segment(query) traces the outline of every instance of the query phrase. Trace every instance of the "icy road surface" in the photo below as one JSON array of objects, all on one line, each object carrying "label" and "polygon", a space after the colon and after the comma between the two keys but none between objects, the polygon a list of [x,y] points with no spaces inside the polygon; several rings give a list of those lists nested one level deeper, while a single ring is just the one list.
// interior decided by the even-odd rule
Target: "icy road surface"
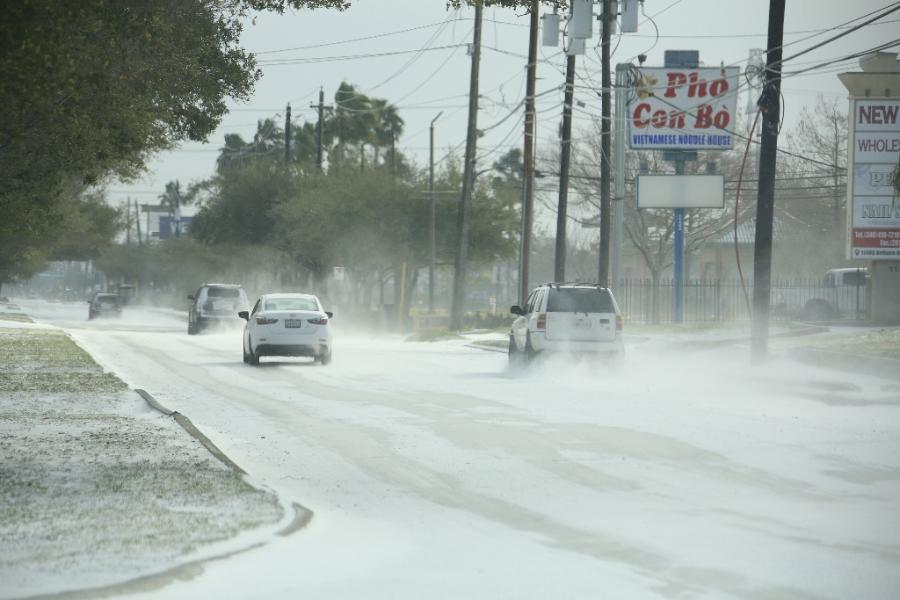
[{"label": "icy road surface", "polygon": [[549,362],[538,372],[521,378],[508,375],[505,355],[468,348],[463,342],[415,343],[354,337],[335,318],[335,362],[326,368],[298,359],[265,359],[258,369],[241,363],[240,331],[187,337],[183,316],[127,308],[123,319],[86,322],[87,306],[33,302],[23,305],[37,319],[65,327],[93,355],[132,386],[145,388],[171,409],[181,411],[258,481],[315,511],[311,524],[300,532],[222,561],[208,563],[199,576],[136,596],[159,598],[780,598],[900,598],[900,386],[884,380],[825,371],[790,362],[774,362],[750,373],[745,348],[686,352],[651,341],[631,346],[625,370],[616,376],[595,365]]}]

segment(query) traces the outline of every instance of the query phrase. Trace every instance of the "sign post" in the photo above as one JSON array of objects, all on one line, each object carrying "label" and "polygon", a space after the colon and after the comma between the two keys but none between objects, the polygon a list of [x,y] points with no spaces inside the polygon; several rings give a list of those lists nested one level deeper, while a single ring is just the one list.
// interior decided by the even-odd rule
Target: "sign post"
[{"label": "sign post", "polygon": [[874,322],[900,323],[900,245],[900,200],[893,186],[891,174],[900,161],[900,70],[897,66],[897,52],[876,52],[860,58],[861,72],[842,73],[837,76],[850,93],[847,218],[847,255],[848,259],[869,261],[869,282],[866,298],[870,317]]}]

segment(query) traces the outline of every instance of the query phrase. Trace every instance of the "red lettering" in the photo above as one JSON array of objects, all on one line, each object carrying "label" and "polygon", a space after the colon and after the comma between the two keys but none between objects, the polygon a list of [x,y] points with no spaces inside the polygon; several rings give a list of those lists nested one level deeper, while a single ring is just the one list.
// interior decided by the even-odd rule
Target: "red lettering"
[{"label": "red lettering", "polygon": [[644,118],[644,113],[649,112],[651,108],[650,104],[645,102],[638,105],[635,109],[633,115],[633,123],[636,128],[645,128],[649,125],[649,121]]},{"label": "red lettering", "polygon": [[708,105],[703,105],[698,108],[695,124],[695,128],[702,129],[709,128],[712,124],[712,106]]},{"label": "red lettering", "polygon": [[688,90],[688,98],[699,97],[705,97],[707,94],[707,84],[706,80],[700,80],[698,73],[694,72],[689,75],[690,84]]},{"label": "red lettering", "polygon": [[682,110],[682,112],[671,111],[673,112],[669,116],[669,123],[668,127],[672,129],[685,129],[685,114]]},{"label": "red lettering", "polygon": [[666,112],[663,110],[659,110],[654,112],[651,119],[651,124],[656,128],[664,128],[668,120]]},{"label": "red lettering", "polygon": [[729,123],[730,119],[729,113],[725,110],[720,110],[715,116],[713,121],[715,126],[720,129],[726,129]]},{"label": "red lettering", "polygon": [[727,79],[722,78],[720,79],[714,80],[710,86],[710,94],[714,97],[718,97],[726,93],[729,89],[729,84]]},{"label": "red lettering", "polygon": [[667,77],[668,82],[664,96],[668,98],[673,98],[677,96],[676,89],[684,86],[687,82],[687,78],[683,73],[675,72],[668,72]]}]

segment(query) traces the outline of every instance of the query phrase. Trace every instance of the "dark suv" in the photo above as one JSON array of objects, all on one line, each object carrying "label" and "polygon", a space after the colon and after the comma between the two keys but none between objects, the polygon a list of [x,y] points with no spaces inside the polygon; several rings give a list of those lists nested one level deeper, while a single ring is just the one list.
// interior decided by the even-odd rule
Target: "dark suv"
[{"label": "dark suv", "polygon": [[234,325],[242,325],[243,321],[236,317],[237,312],[250,309],[246,294],[242,287],[236,284],[217,284],[209,283],[200,287],[195,294],[187,296],[191,302],[188,318],[188,335],[195,335],[211,324]]},{"label": "dark suv", "polygon": [[91,300],[88,301],[89,307],[88,319],[90,320],[102,316],[109,316],[120,317],[122,311],[120,298],[117,294],[109,293],[95,293]]}]

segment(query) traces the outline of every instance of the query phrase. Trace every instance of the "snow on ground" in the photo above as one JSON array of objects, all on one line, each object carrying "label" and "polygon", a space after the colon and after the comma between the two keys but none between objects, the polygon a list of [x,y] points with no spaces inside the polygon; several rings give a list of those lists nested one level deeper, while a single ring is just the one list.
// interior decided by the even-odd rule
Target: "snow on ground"
[{"label": "snow on ground", "polygon": [[104,372],[59,329],[0,320],[0,350],[4,354],[0,373],[0,598],[12,598],[106,585],[163,570],[195,558],[246,546],[254,535],[238,540],[234,537],[259,527],[254,538],[270,534],[284,513],[275,495],[256,490],[215,459],[172,420],[149,408],[143,400],[112,375]]},{"label": "snow on ground", "polygon": [[673,598],[892,598],[900,596],[900,394],[897,384],[865,376],[821,370],[784,360],[749,369],[744,346],[709,349],[651,337],[629,345],[626,366],[618,373],[590,361],[549,360],[524,377],[511,376],[503,354],[468,348],[469,339],[417,344],[394,337],[362,337],[342,330],[336,314],[334,363],[325,368],[301,359],[265,359],[257,369],[241,363],[240,330],[187,337],[183,319],[133,308],[119,321],[85,322],[86,308],[32,302],[27,309],[39,320],[63,326],[104,365],[191,418],[225,452],[261,482],[316,512],[308,529],[224,561],[208,564],[199,576],[142,595],[155,598],[462,598]]}]

